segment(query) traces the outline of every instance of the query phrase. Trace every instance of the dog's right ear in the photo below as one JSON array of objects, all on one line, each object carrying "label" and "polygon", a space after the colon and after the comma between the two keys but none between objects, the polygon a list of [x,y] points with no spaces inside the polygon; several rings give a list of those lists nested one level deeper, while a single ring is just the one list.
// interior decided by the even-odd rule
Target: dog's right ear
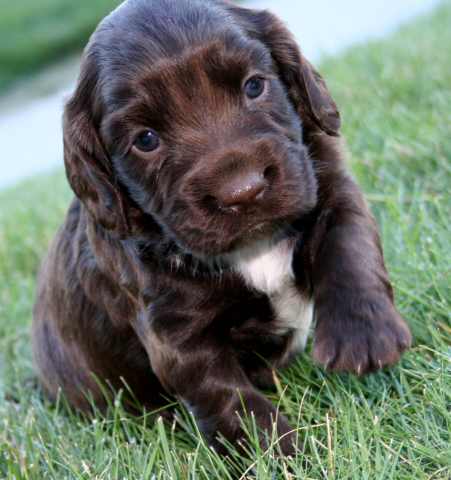
[{"label": "dog's right ear", "polygon": [[109,157],[99,135],[99,124],[103,114],[98,87],[98,77],[97,62],[94,54],[86,53],[83,60],[78,82],[75,91],[66,103],[63,118],[64,158],[68,181],[76,195],[82,202],[90,215],[104,228],[121,238],[125,238],[129,232],[128,212],[127,203],[115,177]]}]

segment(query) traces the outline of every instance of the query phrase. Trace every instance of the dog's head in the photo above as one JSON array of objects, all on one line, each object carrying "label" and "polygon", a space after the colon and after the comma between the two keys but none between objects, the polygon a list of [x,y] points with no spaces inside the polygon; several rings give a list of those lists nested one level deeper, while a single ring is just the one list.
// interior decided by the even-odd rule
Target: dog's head
[{"label": "dog's head", "polygon": [[339,115],[321,77],[301,55],[291,34],[275,16],[267,12],[244,9],[224,0],[128,0],[101,23],[87,46],[76,91],[67,103],[64,118],[65,161],[69,183],[93,218],[106,229],[123,238],[130,234],[138,217],[149,216],[160,225],[165,235],[183,250],[202,258],[208,258],[271,234],[312,209],[316,202],[316,180],[306,146],[306,135],[337,135]]}]

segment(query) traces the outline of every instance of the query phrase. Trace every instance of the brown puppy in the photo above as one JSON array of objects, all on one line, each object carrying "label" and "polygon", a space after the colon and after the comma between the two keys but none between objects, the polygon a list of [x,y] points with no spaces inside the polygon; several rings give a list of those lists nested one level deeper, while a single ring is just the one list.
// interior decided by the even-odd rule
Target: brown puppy
[{"label": "brown puppy", "polygon": [[[317,318],[312,357],[330,370],[363,372],[396,362],[411,340],[410,330],[394,308],[392,287],[385,270],[378,233],[358,187],[343,169],[337,130],[340,124],[338,111],[317,71],[301,55],[290,33],[273,14],[238,7],[227,0],[128,0],[101,23],[87,46],[76,91],[66,105],[64,117],[65,160],[67,175],[76,196],[43,264],[37,283],[33,331],[33,357],[42,384],[54,397],[60,385],[74,407],[90,408],[83,392],[90,391],[100,408],[107,404],[91,372],[117,390],[123,387],[122,376],[148,411],[165,406],[168,394],[180,400],[195,416],[211,443],[224,452],[216,438],[219,431],[234,445],[243,437],[237,413],[243,413],[241,397],[248,413],[252,411],[261,430],[270,429],[277,409],[254,387],[271,382],[270,364],[281,368],[305,345],[312,319]],[[283,453],[293,454],[291,425],[278,414],[277,434],[286,434],[281,444]]]}]

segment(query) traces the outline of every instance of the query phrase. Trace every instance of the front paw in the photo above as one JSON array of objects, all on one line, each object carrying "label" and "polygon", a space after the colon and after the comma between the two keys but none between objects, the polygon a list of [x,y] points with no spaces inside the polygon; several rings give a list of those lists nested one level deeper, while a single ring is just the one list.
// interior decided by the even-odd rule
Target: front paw
[{"label": "front paw", "polygon": [[403,351],[410,346],[412,338],[410,329],[391,303],[385,302],[362,302],[354,309],[339,307],[333,312],[326,311],[319,306],[317,310],[317,325],[311,353],[314,362],[324,365],[326,369],[333,371],[352,371],[359,374],[388,365],[397,363]]}]

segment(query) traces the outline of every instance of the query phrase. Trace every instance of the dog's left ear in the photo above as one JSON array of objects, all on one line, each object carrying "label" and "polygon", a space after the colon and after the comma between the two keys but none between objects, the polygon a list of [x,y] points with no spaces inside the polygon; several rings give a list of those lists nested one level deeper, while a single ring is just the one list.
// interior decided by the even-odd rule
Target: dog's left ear
[{"label": "dog's left ear", "polygon": [[340,126],[340,116],[336,105],[332,99],[323,79],[313,66],[302,56],[299,48],[292,34],[278,17],[270,12],[247,9],[233,5],[227,1],[227,7],[248,36],[261,42],[269,49],[278,69],[279,76],[284,82],[300,117],[305,119],[305,116],[324,132],[332,136],[338,136],[338,130]]}]

